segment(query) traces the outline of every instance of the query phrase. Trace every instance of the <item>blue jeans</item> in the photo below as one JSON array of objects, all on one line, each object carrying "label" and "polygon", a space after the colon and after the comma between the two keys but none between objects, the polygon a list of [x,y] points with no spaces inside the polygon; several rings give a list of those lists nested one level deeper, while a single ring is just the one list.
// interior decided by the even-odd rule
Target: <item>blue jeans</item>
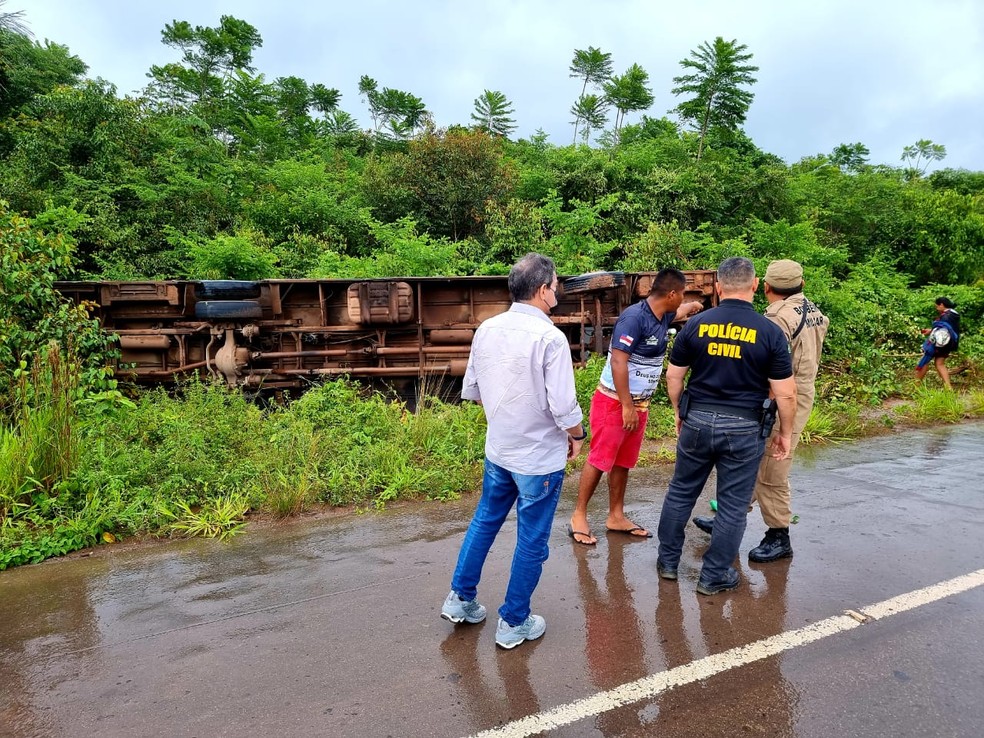
[{"label": "blue jeans", "polygon": [[511,626],[522,624],[530,614],[530,600],[549,554],[548,541],[565,474],[564,469],[545,475],[525,475],[514,473],[486,459],[484,467],[483,490],[473,518],[465,535],[451,585],[452,590],[465,600],[475,600],[482,569],[490,549],[513,504],[517,501],[517,540],[504,604],[499,609],[499,616]]},{"label": "blue jeans", "polygon": [[759,422],[720,413],[691,410],[683,423],[678,440],[675,470],[665,498],[658,524],[659,558],[663,566],[676,569],[679,563],[685,536],[684,531],[712,468],[717,470],[717,510],[710,544],[704,556],[700,579],[705,582],[713,582],[723,579],[738,553],[746,525],[747,513],[766,439],[761,438]]}]

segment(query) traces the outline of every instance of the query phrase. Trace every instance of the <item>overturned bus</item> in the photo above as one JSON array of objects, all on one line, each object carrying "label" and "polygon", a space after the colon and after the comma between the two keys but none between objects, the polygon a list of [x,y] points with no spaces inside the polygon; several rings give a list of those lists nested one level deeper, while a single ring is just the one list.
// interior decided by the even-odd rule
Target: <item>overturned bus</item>
[{"label": "overturned bus", "polygon": [[[422,383],[442,384],[464,374],[474,331],[482,321],[510,308],[507,276],[373,278],[369,279],[58,282],[57,289],[74,302],[87,304],[106,331],[118,337],[120,353],[116,375],[143,384],[170,383],[195,372],[206,373],[234,387],[276,390],[302,389],[318,378],[343,376],[383,382],[405,392]],[[648,295],[655,273],[599,272],[561,279],[562,289],[551,319],[569,340],[575,363],[584,363],[592,353],[606,352],[615,321],[623,308]],[[716,304],[716,271],[688,271],[686,299]]]}]

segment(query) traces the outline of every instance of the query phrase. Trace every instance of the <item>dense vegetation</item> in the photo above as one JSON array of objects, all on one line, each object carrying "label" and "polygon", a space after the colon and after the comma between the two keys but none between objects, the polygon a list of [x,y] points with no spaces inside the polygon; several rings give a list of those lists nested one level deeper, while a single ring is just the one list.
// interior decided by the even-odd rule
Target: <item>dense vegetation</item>
[{"label": "dense vegetation", "polygon": [[[754,99],[752,53],[735,41],[704,42],[680,65],[673,118],[648,116],[654,97],[646,70],[634,63],[617,75],[611,55],[594,48],[575,50],[569,73],[581,86],[571,110],[574,145],[555,145],[543,134],[511,141],[513,108],[502,91],[478,90],[471,121],[435,122],[422,98],[363,77],[358,85],[373,128],[361,131],[335,89],[292,76],[269,81],[252,66],[252,53],[263,43],[257,28],[226,15],[214,29],[176,21],[163,29],[162,41],[177,52],[175,62],[149,70],[149,85],[139,98],[120,97],[108,81],[85,79],[86,65],[62,45],[32,41],[15,14],[0,13],[0,568],[140,531],[223,533],[236,527],[250,508],[289,513],[315,501],[377,503],[403,495],[448,496],[473,487],[482,442],[480,412],[431,402],[416,414],[345,383],[327,385],[287,407],[263,411],[222,390],[194,384],[177,398],[156,392],[139,397],[116,385],[108,367],[114,350],[82,308],[70,308],[51,288],[55,279],[324,277],[499,273],[529,249],[552,255],[565,275],[598,269],[713,268],[725,255],[747,255],[763,267],[772,258],[794,258],[805,264],[808,293],[832,319],[813,434],[828,437],[865,425],[858,408],[895,396],[908,397],[908,418],[957,418],[982,411],[975,381],[984,347],[984,172],[927,168],[945,157],[945,147],[923,139],[901,152],[900,166],[870,164],[866,146],[851,142],[790,164],[758,148],[740,128]],[[954,298],[964,319],[957,396],[913,390],[908,378],[937,294]],[[668,420],[657,411],[651,428],[668,433]],[[578,381],[589,388],[597,368],[589,368]]]}]

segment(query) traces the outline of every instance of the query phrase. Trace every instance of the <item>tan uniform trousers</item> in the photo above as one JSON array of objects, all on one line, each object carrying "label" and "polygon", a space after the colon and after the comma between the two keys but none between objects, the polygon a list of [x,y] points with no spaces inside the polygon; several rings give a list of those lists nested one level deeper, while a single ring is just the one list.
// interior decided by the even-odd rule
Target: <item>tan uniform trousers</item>
[{"label": "tan uniform trousers", "polygon": [[[780,429],[780,423],[776,424],[759,468],[752,500],[758,501],[764,521],[769,528],[788,528],[791,520],[791,491],[788,476],[801,433],[807,423],[814,404],[815,383],[822,347],[830,321],[814,305],[810,304],[806,322],[801,326],[805,295],[799,293],[784,300],[771,303],[766,310],[765,316],[780,326],[790,340],[794,375],[797,387],[797,406],[789,456],[780,462],[771,457],[771,444]],[[798,335],[792,337],[799,327]]]},{"label": "tan uniform trousers", "polygon": [[758,501],[764,521],[769,528],[788,528],[791,520],[791,489],[788,478],[794,456],[794,452],[799,443],[800,435],[812,411],[813,401],[812,396],[806,405],[797,407],[789,455],[780,462],[772,457],[771,444],[779,432],[780,426],[778,420],[766,445],[766,450],[759,467],[752,499],[752,503]]}]

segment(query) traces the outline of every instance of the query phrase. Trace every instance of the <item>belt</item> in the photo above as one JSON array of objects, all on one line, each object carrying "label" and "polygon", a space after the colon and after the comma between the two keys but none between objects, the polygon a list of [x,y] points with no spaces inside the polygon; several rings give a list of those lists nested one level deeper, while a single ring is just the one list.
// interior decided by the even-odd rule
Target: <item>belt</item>
[{"label": "belt", "polygon": [[[597,392],[608,398],[617,401],[621,401],[616,391],[610,389],[601,383],[600,382],[596,389]],[[637,410],[648,410],[651,403],[651,397],[640,398],[632,396],[632,401]]]},{"label": "belt", "polygon": [[691,410],[703,411],[734,416],[756,422],[761,421],[761,412],[757,409],[753,409],[738,407],[709,403],[691,402],[689,408]]}]

